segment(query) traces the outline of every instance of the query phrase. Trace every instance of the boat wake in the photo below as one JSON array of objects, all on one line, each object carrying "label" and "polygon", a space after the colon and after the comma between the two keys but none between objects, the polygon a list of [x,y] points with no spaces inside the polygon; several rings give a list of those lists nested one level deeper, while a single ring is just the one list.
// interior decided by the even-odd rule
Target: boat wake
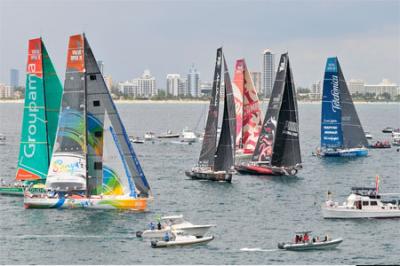
[{"label": "boat wake", "polygon": [[[0,240],[1,238],[12,239],[28,239],[47,238],[75,238],[79,239],[92,238],[114,238],[109,236],[95,235],[18,235],[16,236],[0,236]],[[134,237],[132,234],[132,238]]]},{"label": "boat wake", "polygon": [[270,249],[254,248],[241,248],[240,251],[255,252],[270,252],[277,251],[280,249]]}]

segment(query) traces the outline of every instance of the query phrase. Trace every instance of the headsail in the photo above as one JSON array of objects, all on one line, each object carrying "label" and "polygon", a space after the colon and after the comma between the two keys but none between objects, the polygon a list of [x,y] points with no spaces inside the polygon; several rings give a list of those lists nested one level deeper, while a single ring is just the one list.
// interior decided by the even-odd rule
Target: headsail
[{"label": "headsail", "polygon": [[365,134],[358,116],[343,74],[338,59],[336,58],[337,62],[339,78],[340,95],[340,99],[342,110],[342,121],[343,143],[344,147],[350,148],[363,146],[366,147],[368,146],[368,142],[365,136]]},{"label": "headsail", "polygon": [[242,136],[243,124],[243,104],[244,98],[243,94],[245,86],[244,67],[244,59],[238,59],[236,62],[233,81],[232,88],[233,86],[233,91],[235,103],[236,121],[236,135],[235,146],[239,149],[243,148]]},{"label": "headsail", "polygon": [[220,95],[221,81],[222,55],[222,48],[218,48],[217,51],[215,68],[214,75],[213,85],[211,95],[212,96],[210,102],[209,109],[204,137],[201,151],[199,159],[198,165],[202,167],[214,167],[214,158],[216,150],[217,132],[218,119]]},{"label": "headsail", "polygon": [[59,110],[62,91],[62,87],[41,38],[29,40],[27,71],[25,99],[19,157],[18,158],[18,168],[16,176],[16,180],[37,180],[46,178],[53,147],[55,132],[57,127]]},{"label": "headsail", "polygon": [[121,149],[116,135],[109,119],[107,113],[106,114],[104,125],[104,138],[103,171],[103,182],[102,193],[105,195],[129,195],[136,196],[134,185],[124,157],[122,155]]},{"label": "headsail", "polygon": [[295,93],[294,84],[287,53],[282,54],[269,104],[258,141],[257,145],[252,157],[253,161],[263,162],[268,163],[274,166],[293,166],[301,162],[300,150],[298,132],[298,126],[297,103]]},{"label": "headsail", "polygon": [[282,82],[283,90],[282,101],[278,117],[278,121],[274,145],[273,144],[272,166],[294,166],[301,163],[301,156],[300,152],[298,111],[295,87],[290,64],[288,55],[283,53],[284,63],[286,64],[281,64],[278,71],[283,72],[282,67],[286,69],[284,80],[279,80],[278,83]]},{"label": "headsail", "polygon": [[229,73],[225,59],[223,55],[224,67],[224,85],[225,83],[224,108],[223,119],[219,141],[217,149],[215,156],[215,165],[214,170],[219,171],[223,170],[226,171],[230,170],[234,166],[235,146],[236,122],[235,103]]}]

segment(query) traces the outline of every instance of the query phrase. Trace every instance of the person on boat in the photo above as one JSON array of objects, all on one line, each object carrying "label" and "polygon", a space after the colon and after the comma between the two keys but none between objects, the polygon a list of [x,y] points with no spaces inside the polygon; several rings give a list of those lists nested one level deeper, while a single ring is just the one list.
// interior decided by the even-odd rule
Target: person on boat
[{"label": "person on boat", "polygon": [[317,236],[316,241],[316,242],[320,242],[320,240],[319,236]]},{"label": "person on boat", "polygon": [[307,233],[304,234],[303,242],[309,242],[309,237]]},{"label": "person on boat", "polygon": [[149,225],[150,230],[155,230],[155,224],[151,221]]},{"label": "person on boat", "polygon": [[296,233],[295,240],[296,245],[299,241],[299,237]]},{"label": "person on boat", "polygon": [[299,235],[298,241],[301,242],[303,241],[302,235]]},{"label": "person on boat", "polygon": [[171,239],[170,238],[168,232],[166,232],[164,236],[164,241],[167,242]]},{"label": "person on boat", "polygon": [[328,237],[329,236],[325,235],[324,242],[328,241]]},{"label": "person on boat", "polygon": [[157,228],[159,230],[163,229],[162,228],[160,221],[158,221]]},{"label": "person on boat", "polygon": [[316,241],[315,237],[313,237],[312,240],[313,243],[317,242]]}]

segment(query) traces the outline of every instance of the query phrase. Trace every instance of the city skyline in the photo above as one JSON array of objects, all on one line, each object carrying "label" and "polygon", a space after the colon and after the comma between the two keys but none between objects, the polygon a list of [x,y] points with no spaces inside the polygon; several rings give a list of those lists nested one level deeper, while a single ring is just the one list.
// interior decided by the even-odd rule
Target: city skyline
[{"label": "city skyline", "polygon": [[[0,4],[0,61],[0,81],[8,83],[9,70],[13,68],[20,70],[20,86],[24,83],[25,68],[28,39],[42,36],[59,75],[62,80],[65,74],[66,48],[69,35],[85,31],[98,59],[106,64],[106,74],[110,74],[117,81],[123,81],[141,74],[144,69],[152,69],[153,75],[159,78],[164,77],[169,73],[186,73],[187,67],[193,63],[202,75],[202,80],[207,81],[212,79],[213,65],[215,49],[222,45],[232,74],[235,59],[245,57],[251,71],[262,71],[262,51],[268,47],[277,57],[288,50],[293,69],[294,81],[298,86],[309,87],[314,81],[322,78],[327,56],[339,56],[346,78],[364,79],[369,83],[377,83],[386,78],[398,84],[400,80],[398,73],[400,66],[399,14],[400,2],[396,1],[374,2],[349,1],[338,4],[334,2],[303,1],[252,1],[248,4],[240,1],[196,2],[168,1],[118,1],[118,6],[109,1],[102,1],[93,5],[91,1],[76,2],[58,1],[14,1],[2,0]],[[175,9],[179,10],[179,16],[171,17],[170,12]],[[243,14],[252,14],[242,19],[229,19],[233,17],[243,17]],[[17,23],[13,14],[19,14]]]}]

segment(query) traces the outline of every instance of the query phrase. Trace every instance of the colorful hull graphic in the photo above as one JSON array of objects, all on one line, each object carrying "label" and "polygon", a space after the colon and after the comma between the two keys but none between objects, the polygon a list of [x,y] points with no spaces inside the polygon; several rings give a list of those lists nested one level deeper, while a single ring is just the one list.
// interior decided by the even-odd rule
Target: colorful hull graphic
[{"label": "colorful hull graphic", "polygon": [[135,198],[124,196],[117,197],[99,196],[95,196],[88,198],[78,196],[80,197],[57,198],[35,197],[24,197],[24,208],[40,208],[45,209],[50,208],[73,209],[81,208],[82,209],[109,209],[130,210],[140,212],[146,211],[148,198]]}]

